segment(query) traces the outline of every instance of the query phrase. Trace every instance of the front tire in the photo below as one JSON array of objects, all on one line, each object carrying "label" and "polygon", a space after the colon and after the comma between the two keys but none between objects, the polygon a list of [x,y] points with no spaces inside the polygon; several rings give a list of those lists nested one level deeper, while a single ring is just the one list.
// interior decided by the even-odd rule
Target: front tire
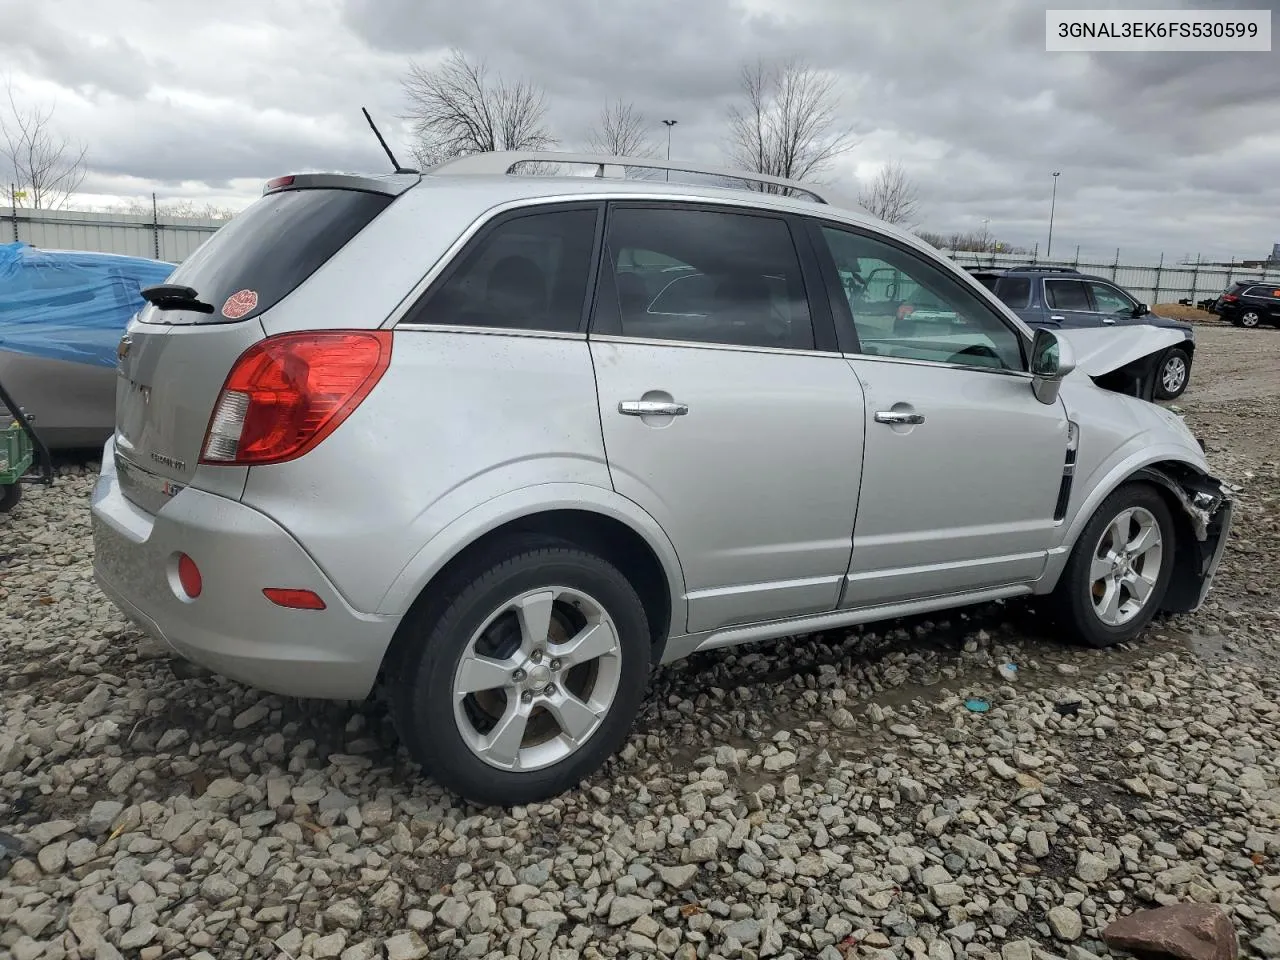
[{"label": "front tire", "polygon": [[1160,367],[1155,393],[1157,400],[1173,400],[1182,395],[1189,385],[1191,362],[1189,355],[1183,349],[1175,347],[1169,350]]},{"label": "front tire", "polygon": [[1131,640],[1139,635],[1160,608],[1171,579],[1176,548],[1174,523],[1169,508],[1155,488],[1143,483],[1129,483],[1112,493],[1100,506],[1081,533],[1055,591],[1050,598],[1060,627],[1070,638],[1100,649]]},{"label": "front tire", "polygon": [[468,562],[433,593],[440,598],[412,614],[388,677],[391,711],[400,736],[415,759],[446,788],[477,804],[507,806],[532,803],[565,792],[599,769],[624,741],[639,710],[650,674],[652,646],[645,609],[634,588],[614,566],[597,556],[567,544],[525,542]]}]

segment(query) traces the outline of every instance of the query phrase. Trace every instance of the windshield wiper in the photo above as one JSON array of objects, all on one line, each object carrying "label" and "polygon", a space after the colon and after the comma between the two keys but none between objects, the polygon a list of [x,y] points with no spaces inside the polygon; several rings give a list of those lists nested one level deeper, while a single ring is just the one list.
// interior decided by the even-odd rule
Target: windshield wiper
[{"label": "windshield wiper", "polygon": [[172,284],[159,284],[141,289],[140,294],[148,302],[162,310],[190,310],[203,313],[214,313],[214,307],[200,299],[196,290],[187,286]]}]

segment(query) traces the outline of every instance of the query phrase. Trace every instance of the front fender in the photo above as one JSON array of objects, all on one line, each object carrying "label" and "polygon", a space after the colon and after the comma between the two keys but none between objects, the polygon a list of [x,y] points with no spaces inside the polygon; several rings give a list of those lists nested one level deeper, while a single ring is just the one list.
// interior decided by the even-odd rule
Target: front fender
[{"label": "front fender", "polygon": [[623,523],[644,539],[660,562],[667,577],[672,607],[672,633],[682,632],[687,619],[683,574],[675,548],[656,520],[632,501],[609,489],[588,484],[555,482],[532,485],[484,501],[450,522],[431,538],[405,566],[377,605],[379,614],[403,615],[432,578],[461,551],[484,535],[508,523],[540,513],[557,510],[577,510],[597,513]]},{"label": "front fender", "polygon": [[1133,438],[1088,476],[1078,478],[1081,488],[1087,492],[1071,514],[1058,546],[1050,550],[1047,563],[1040,582],[1044,591],[1051,590],[1056,584],[1082,531],[1106,498],[1128,480],[1147,468],[1162,464],[1177,463],[1202,474],[1208,474],[1204,460],[1183,444],[1168,442],[1149,444],[1150,433],[1144,433]]}]

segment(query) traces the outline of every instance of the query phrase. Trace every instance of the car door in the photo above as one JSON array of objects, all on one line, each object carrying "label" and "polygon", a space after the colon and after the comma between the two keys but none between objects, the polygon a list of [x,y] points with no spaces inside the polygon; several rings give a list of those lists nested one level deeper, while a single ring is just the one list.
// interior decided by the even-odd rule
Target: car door
[{"label": "car door", "polygon": [[1257,285],[1248,289],[1245,293],[1247,308],[1257,311],[1267,322],[1274,324],[1280,324],[1280,283],[1272,285]]},{"label": "car door", "polygon": [[1092,299],[1094,310],[1103,325],[1127,325],[1144,322],[1138,314],[1138,302],[1113,285],[1102,281],[1090,280],[1085,282]]},{"label": "car door", "polygon": [[1104,319],[1095,311],[1086,283],[1080,279],[1061,277],[1045,277],[1042,281],[1044,289],[1044,302],[1048,309],[1046,318],[1051,326],[1072,328],[1101,326]]},{"label": "car door", "polygon": [[1048,551],[1060,535],[1056,510],[1069,440],[1069,425],[1061,402],[1047,405],[1035,400],[1026,368],[1027,339],[944,265],[869,229],[815,222],[812,234],[829,275],[855,261],[864,270],[876,263],[893,266],[949,309],[936,311],[930,322],[895,331],[858,313],[858,302],[830,284],[837,330],[865,393],[865,450],[851,561],[841,607],[858,607],[959,593],[1034,580],[1041,575]]},{"label": "car door", "polygon": [[[787,218],[706,206],[618,203],[611,206],[589,341],[596,373],[600,416],[609,469],[615,489],[647,510],[664,528],[678,553],[687,587],[688,631],[833,610],[848,566],[863,450],[863,408],[860,384],[837,349],[824,289],[812,302],[807,292],[818,276],[803,233],[798,243]],[[665,263],[666,283],[642,282],[632,264]]]}]

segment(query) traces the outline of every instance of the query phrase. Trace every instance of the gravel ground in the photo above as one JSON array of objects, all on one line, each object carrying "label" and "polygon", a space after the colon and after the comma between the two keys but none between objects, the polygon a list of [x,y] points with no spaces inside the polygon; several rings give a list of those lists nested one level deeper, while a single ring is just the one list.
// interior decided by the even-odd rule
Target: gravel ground
[{"label": "gravel ground", "polygon": [[[265,695],[186,667],[141,639],[100,595],[91,581],[87,501],[94,465],[68,468],[52,491],[34,490],[0,526],[0,828],[19,851],[0,863],[0,957],[384,958],[758,957],[1069,958],[1108,956],[1099,934],[1111,919],[1141,907],[1188,900],[1221,904],[1233,917],[1247,957],[1280,957],[1280,675],[1273,649],[1280,620],[1277,418],[1280,414],[1280,331],[1204,326],[1192,388],[1180,404],[1223,475],[1240,489],[1237,527],[1209,603],[1195,615],[1163,620],[1132,648],[1101,652],[1066,647],[1046,637],[1031,610],[1018,603],[705,656],[662,670],[630,744],[590,785],[553,802],[507,812],[459,805],[407,764],[378,706],[301,702]],[[965,708],[971,695],[990,701],[985,714]]]}]

